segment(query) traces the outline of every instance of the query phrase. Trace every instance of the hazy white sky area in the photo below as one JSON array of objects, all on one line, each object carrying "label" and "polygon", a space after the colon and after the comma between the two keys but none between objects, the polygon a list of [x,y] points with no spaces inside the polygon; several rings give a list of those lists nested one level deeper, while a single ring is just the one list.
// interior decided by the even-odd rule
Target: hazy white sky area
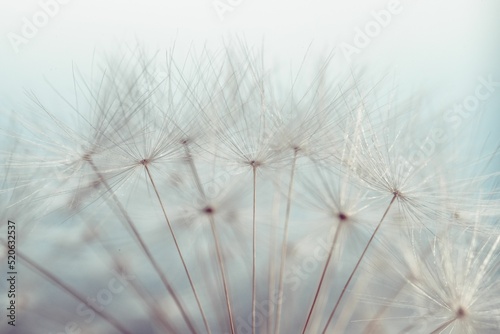
[{"label": "hazy white sky area", "polygon": [[[496,0],[393,1],[389,0],[319,1],[277,0],[273,1],[255,0],[156,0],[135,1],[129,0],[0,0],[0,102],[14,103],[23,89],[41,87],[43,76],[55,81],[70,74],[72,63],[87,69],[94,52],[98,55],[114,50],[121,43],[143,43],[148,50],[167,49],[175,40],[177,49],[187,49],[191,44],[200,49],[205,43],[215,50],[221,49],[223,40],[238,37],[243,38],[251,45],[263,45],[268,59],[279,64],[297,64],[311,43],[314,56],[336,48],[335,60],[340,68],[367,65],[367,69],[395,72],[399,82],[437,99],[433,103],[446,105],[462,99],[478,85],[478,78],[491,76],[500,82],[500,2]],[[488,109],[499,105],[498,93],[488,103]]]}]

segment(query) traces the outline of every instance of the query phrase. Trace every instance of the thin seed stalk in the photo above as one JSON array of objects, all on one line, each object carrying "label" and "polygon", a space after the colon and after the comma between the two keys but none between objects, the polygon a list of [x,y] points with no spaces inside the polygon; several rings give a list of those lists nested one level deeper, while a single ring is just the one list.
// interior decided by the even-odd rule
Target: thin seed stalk
[{"label": "thin seed stalk", "polygon": [[[174,332],[175,330],[169,322],[165,319],[163,315],[159,309],[158,305],[145,290],[140,284],[137,284],[133,279],[129,283],[139,297],[150,310],[154,318],[162,325],[163,325],[168,332]],[[109,251],[106,245],[101,238],[100,234],[97,234],[97,239],[102,248],[106,250],[108,254],[116,268],[121,268],[120,262],[117,256],[113,252]],[[126,274],[130,274],[126,267],[122,269]],[[92,232],[88,225],[89,232]]]},{"label": "thin seed stalk", "polygon": [[[285,218],[284,231],[282,243],[281,258],[280,266],[279,279],[278,295],[281,299],[283,293],[284,275],[286,261],[287,249],[288,236],[289,220],[291,208],[291,204],[295,171],[296,166],[297,154],[297,150],[294,150],[294,154],[292,164],[289,186],[287,197],[287,202]],[[282,309],[282,303],[278,303],[277,309],[276,322],[275,334],[278,334],[280,330],[281,315]]]},{"label": "thin seed stalk", "polygon": [[252,334],[255,334],[256,312],[256,166],[253,166],[253,214],[253,221],[252,244],[252,300]]},{"label": "thin seed stalk", "polygon": [[231,305],[227,279],[225,272],[224,263],[222,253],[214,219],[212,215],[209,218],[212,232],[214,239],[216,249],[217,259],[221,274],[222,278],[225,297],[226,306],[228,314],[230,324],[231,334],[234,334],[235,332]]},{"label": "thin seed stalk", "polygon": [[190,273],[187,267],[184,257],[182,253],[172,226],[170,221],[167,215],[165,207],[161,199],[159,192],[153,179],[151,173],[147,164],[143,164],[156,195],[163,213],[165,219],[174,242],[177,251],[179,255],[190,285],[196,300],[197,305],[199,309],[203,319],[204,325],[208,333],[211,333],[206,317],[197,292],[195,287]]},{"label": "thin seed stalk", "polygon": [[133,236],[135,237],[140,247],[145,254],[157,274],[160,278],[164,286],[170,294],[179,309],[184,320],[189,328],[190,332],[194,334],[196,331],[184,308],[181,303],[179,298],[165,276],[156,260],[155,260],[146,244],[138,232],[130,216],[114,193],[111,188],[91,158],[87,160],[91,167],[98,177],[100,181],[105,187],[119,211],[126,221],[128,226],[132,231]]},{"label": "thin seed stalk", "polygon": [[[273,202],[273,222],[271,226],[270,239],[269,241],[271,246],[270,249],[270,256],[268,278],[268,300],[273,300],[275,293],[276,286],[275,285],[275,276],[276,248],[275,249],[277,234],[277,225],[279,222],[279,214],[281,197],[279,189],[281,188],[281,177],[278,176],[277,185],[278,188],[275,192]],[[267,319],[268,317],[267,326],[267,333],[273,333],[273,328],[275,325],[275,321],[272,321],[273,315],[275,311],[273,307],[269,307],[268,312]]]},{"label": "thin seed stalk", "polygon": [[387,215],[392,205],[395,201],[399,194],[398,192],[394,192],[394,195],[391,200],[381,219],[375,229],[365,247],[355,266],[343,288],[341,293],[330,315],[322,332],[322,334],[325,334],[328,327],[348,287],[357,270],[374,238],[380,228],[382,223]]},{"label": "thin seed stalk", "polygon": [[443,333],[444,330],[449,326],[456,320],[459,318],[455,317],[442,324],[437,328],[430,333],[431,334],[436,334]]},{"label": "thin seed stalk", "polygon": [[[226,276],[223,258],[217,231],[214,218],[211,214],[209,220],[216,250],[217,258],[218,265],[220,270],[222,279],[226,305],[230,326],[231,334],[235,334],[234,324],[231,305],[230,298],[229,289]],[[183,144],[186,154],[186,158],[188,162],[196,184],[198,189],[204,200],[206,200],[206,195],[202,186],[191,152],[187,143]]]},{"label": "thin seed stalk", "polygon": [[306,332],[307,327],[309,323],[320,292],[329,264],[339,236],[340,234],[340,230],[342,227],[342,222],[340,222],[340,224],[336,229],[332,243],[330,248],[329,253],[324,266],[318,286],[311,306],[307,317],[306,322],[303,328],[302,333],[303,334]]},{"label": "thin seed stalk", "polygon": [[[134,334],[126,329],[117,319],[93,306],[92,303],[88,303],[84,296],[75,290],[42,266],[35,262],[25,255],[17,250],[16,251],[16,255],[36,271],[60,288],[65,291],[76,299],[85,304],[97,314],[103,318],[107,322],[121,333],[124,334]],[[0,240],[1,244],[8,249],[7,245],[4,240]]]}]

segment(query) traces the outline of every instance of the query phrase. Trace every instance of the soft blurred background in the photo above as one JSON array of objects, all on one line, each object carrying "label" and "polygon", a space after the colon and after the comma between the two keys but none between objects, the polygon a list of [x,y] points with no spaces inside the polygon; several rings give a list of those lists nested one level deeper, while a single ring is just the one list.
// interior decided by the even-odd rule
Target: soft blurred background
[{"label": "soft blurred background", "polygon": [[[152,50],[169,48],[175,41],[177,49],[187,49],[192,44],[200,48],[204,43],[215,49],[220,49],[225,38],[237,36],[254,45],[263,44],[267,56],[271,60],[288,63],[292,60],[299,61],[312,41],[312,52],[320,54],[346,43],[353,45],[357,30],[369,29],[374,20],[374,12],[394,9],[387,25],[378,31],[372,26],[374,35],[369,44],[351,58],[353,65],[365,64],[385,71],[389,68],[397,70],[400,83],[433,92],[442,103],[454,101],[474,89],[478,76],[493,75],[500,79],[500,51],[498,43],[500,28],[500,3],[494,0],[396,1],[315,1],[279,0],[275,1],[215,0],[154,1],[110,0],[106,1],[88,0],[23,0],[19,1],[1,1],[0,6],[0,68],[2,99],[16,97],[25,88],[32,88],[45,75],[53,80],[71,70],[72,62],[82,67],[90,62],[95,51],[97,56],[114,49],[118,43],[142,43]],[[35,19],[40,26],[31,36],[20,42],[13,34],[24,39],[22,28],[26,25],[26,19],[31,22]],[[341,67],[349,65],[339,48],[336,59]],[[52,15],[39,15],[44,9]],[[497,100],[487,104],[494,105]]]}]

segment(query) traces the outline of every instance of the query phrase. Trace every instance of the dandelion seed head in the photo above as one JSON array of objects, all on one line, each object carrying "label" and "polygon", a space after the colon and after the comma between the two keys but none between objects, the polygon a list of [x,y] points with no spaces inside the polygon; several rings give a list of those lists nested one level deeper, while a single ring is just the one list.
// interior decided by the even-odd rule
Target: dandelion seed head
[{"label": "dandelion seed head", "polygon": [[[35,220],[47,210],[57,212],[56,219],[73,219],[60,228],[50,247],[58,251],[56,275],[85,294],[84,280],[93,282],[97,273],[138,276],[124,288],[138,311],[138,321],[151,323],[151,332],[188,332],[185,322],[192,321],[196,332],[205,332],[188,284],[197,289],[212,332],[227,332],[227,319],[248,319],[251,249],[255,249],[257,299],[278,290],[279,267],[283,266],[284,296],[294,303],[285,303],[279,320],[275,305],[269,304],[268,331],[258,325],[254,333],[272,332],[280,319],[282,326],[276,333],[296,332],[316,288],[321,270],[326,273],[307,333],[318,332],[339,292],[345,294],[332,322],[334,332],[373,333],[378,332],[491,333],[499,328],[499,272],[498,201],[484,201],[475,186],[487,178],[458,182],[454,161],[440,148],[414,166],[409,160],[415,150],[424,149],[426,144],[414,145],[424,126],[415,122],[416,116],[391,98],[389,102],[371,95],[372,88],[347,80],[337,90],[324,65],[311,82],[298,76],[291,81],[274,79],[256,54],[243,51],[240,58],[228,51],[220,58],[186,56],[181,64],[168,57],[168,74],[158,78],[154,59],[119,59],[96,83],[75,79],[75,100],[61,96],[73,112],[51,110],[33,95],[33,101],[50,126],[27,119],[28,137],[21,141],[13,160],[20,163],[6,168],[4,188],[19,188],[23,193],[7,200],[36,208],[32,218],[15,213],[19,221]],[[90,254],[89,247],[104,262],[105,270],[83,270],[79,282],[71,281],[70,265],[93,269],[98,265],[79,261]],[[118,323],[128,326],[124,303],[127,293],[115,297],[117,302],[106,306],[106,312],[120,316]],[[20,242],[32,242],[40,248],[26,249],[30,256],[42,258],[38,251],[47,245],[25,237],[22,221]],[[223,276],[228,277],[228,299],[233,305],[231,317],[224,314]],[[173,289],[162,289],[162,273],[173,282]],[[32,168],[41,170],[39,181],[30,185]],[[430,219],[430,215],[442,210],[447,220]],[[92,326],[106,332],[105,324],[95,321]],[[415,228],[405,222],[423,224],[430,229]],[[30,306],[28,311],[46,310],[46,306]],[[52,201],[57,196],[69,197],[68,201]],[[487,215],[498,220],[483,224]],[[99,288],[109,287],[107,276]],[[253,185],[248,171],[256,172]],[[183,320],[182,305],[186,306],[187,316]],[[387,208],[387,198],[392,195],[393,201]],[[194,281],[185,281],[189,271]],[[350,273],[353,281],[344,280]]]}]

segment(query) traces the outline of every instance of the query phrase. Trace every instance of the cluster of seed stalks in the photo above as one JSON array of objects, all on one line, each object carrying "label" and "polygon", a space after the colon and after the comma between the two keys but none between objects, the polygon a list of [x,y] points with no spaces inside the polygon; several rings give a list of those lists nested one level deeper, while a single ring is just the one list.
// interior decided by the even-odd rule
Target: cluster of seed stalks
[{"label": "cluster of seed stalks", "polygon": [[1,125],[3,142],[2,227],[9,219],[17,222],[19,239],[16,251],[22,277],[18,300],[18,324],[14,329],[2,318],[2,333],[370,333],[497,333],[500,329],[500,247],[498,177],[492,170],[496,155],[477,148],[477,133],[451,127],[441,113],[422,110],[415,98],[402,98],[382,80],[375,83],[358,72],[341,73],[331,66],[331,56],[314,64],[307,55],[299,68],[286,78],[265,68],[262,57],[245,46],[218,53],[192,52],[182,61],[171,52],[151,57],[137,48],[99,68],[96,64],[90,77],[73,68],[71,86],[50,83],[52,95],[27,91],[28,103],[6,111]]}]

